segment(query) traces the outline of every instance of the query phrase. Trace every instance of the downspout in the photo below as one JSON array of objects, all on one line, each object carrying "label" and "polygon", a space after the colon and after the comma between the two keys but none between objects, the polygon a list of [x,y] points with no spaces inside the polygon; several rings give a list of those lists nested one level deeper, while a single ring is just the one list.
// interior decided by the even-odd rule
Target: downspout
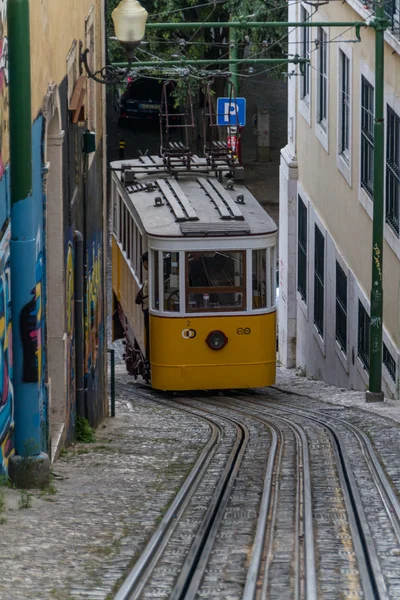
[{"label": "downspout", "polygon": [[77,416],[81,417],[85,417],[84,378],[84,317],[83,309],[84,295],[84,240],[83,235],[75,229],[74,234],[75,255],[74,278],[74,282],[75,296],[74,300],[75,332],[75,365],[76,397],[76,408]]},{"label": "downspout", "polygon": [[[10,475],[20,487],[43,485],[49,480],[50,468],[48,456],[41,452],[41,434],[39,384],[39,372],[27,375],[27,360],[41,351],[39,336],[32,335],[23,319],[30,311],[30,305],[34,302],[36,308],[36,243],[34,227],[34,210],[32,194],[32,126],[31,103],[30,37],[29,0],[8,0],[9,85],[10,160],[11,208],[11,241],[10,245],[11,263],[12,320],[13,332],[13,374],[15,429],[15,455],[10,462]],[[29,460],[29,469],[22,459],[28,456],[38,460]],[[30,335],[29,346],[26,337]],[[24,92],[20,93],[22,83]]]}]

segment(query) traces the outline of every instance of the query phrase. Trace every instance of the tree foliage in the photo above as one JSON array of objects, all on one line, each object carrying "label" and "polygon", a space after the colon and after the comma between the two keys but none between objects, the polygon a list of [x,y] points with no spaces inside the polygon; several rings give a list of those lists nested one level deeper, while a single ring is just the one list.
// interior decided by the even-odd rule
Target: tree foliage
[{"label": "tree foliage", "polygon": [[[149,13],[148,22],[197,22],[200,26],[195,30],[147,30],[145,39],[135,53],[140,60],[153,60],[156,56],[164,60],[184,56],[189,59],[210,59],[210,64],[206,69],[214,71],[219,68],[218,58],[229,58],[229,30],[225,27],[214,29],[202,28],[201,23],[209,21],[222,23],[231,20],[246,19],[260,21],[283,21],[287,19],[287,4],[281,0],[229,0],[225,2],[218,1],[201,4],[201,0],[186,0],[184,7],[179,0],[142,0],[142,4]],[[287,47],[287,31],[283,28],[244,29],[236,30],[239,57],[243,57],[246,45],[250,47],[250,55],[257,57],[286,57]],[[111,39],[114,33],[111,15],[113,9],[118,5],[120,0],[108,0],[107,11],[107,22],[109,61],[119,62],[124,60],[124,53],[117,41]],[[198,82],[204,76],[196,69],[192,69],[193,79]],[[247,70],[248,66],[244,61],[243,65]],[[228,70],[225,64],[221,69]]]}]

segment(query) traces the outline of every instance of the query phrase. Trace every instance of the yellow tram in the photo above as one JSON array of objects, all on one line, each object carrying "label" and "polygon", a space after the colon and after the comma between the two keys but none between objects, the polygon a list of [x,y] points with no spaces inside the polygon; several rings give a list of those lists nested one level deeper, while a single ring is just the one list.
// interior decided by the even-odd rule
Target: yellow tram
[{"label": "yellow tram", "polygon": [[[220,173],[212,173],[202,159],[192,157],[193,163],[171,173],[161,158],[155,156],[112,163],[111,197],[113,221],[112,253],[113,339],[124,337],[127,372],[135,376],[141,375],[150,381],[153,388],[163,390],[187,390],[262,387],[275,383],[276,359],[276,259],[277,227],[246,187]],[[149,348],[146,349],[146,329],[142,307],[134,301],[147,276],[149,320]],[[143,269],[140,257],[148,251],[148,272]]]}]

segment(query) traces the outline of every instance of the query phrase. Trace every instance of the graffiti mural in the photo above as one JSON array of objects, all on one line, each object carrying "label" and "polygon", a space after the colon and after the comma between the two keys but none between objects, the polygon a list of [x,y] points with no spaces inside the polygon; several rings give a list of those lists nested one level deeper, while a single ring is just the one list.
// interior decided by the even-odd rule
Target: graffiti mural
[{"label": "graffiti mural", "polygon": [[0,409],[0,472],[7,472],[8,461],[13,452],[13,441],[12,436],[14,409],[14,397],[12,380],[13,370],[12,339],[11,294],[10,267],[10,226],[2,239],[0,246],[0,376],[1,384]]},{"label": "graffiti mural", "polygon": [[85,369],[86,375],[90,373],[94,376],[96,368],[100,344],[100,337],[102,333],[102,257],[102,253],[100,245],[96,246],[93,242],[91,251],[91,255],[88,259],[87,264],[91,266],[88,274],[86,298],[85,317]]},{"label": "graffiti mural", "polygon": [[2,177],[5,171],[5,165],[8,158],[8,96],[7,92],[8,82],[8,44],[6,23],[7,11],[7,0],[0,0],[0,178]]},{"label": "graffiti mural", "polygon": [[43,325],[42,321],[43,313],[43,295],[42,291],[43,265],[43,253],[40,251],[36,263],[36,285],[31,292],[32,298],[21,311],[20,322],[21,339],[23,350],[23,379],[24,383],[41,383],[43,374],[43,338],[42,333]]},{"label": "graffiti mural", "polygon": [[67,247],[67,252],[65,276],[66,293],[66,316],[67,346],[66,350],[67,356],[67,382],[66,405],[66,421],[67,439],[70,440],[73,436],[74,432],[75,414],[75,339],[74,334],[75,330],[74,305],[74,256],[73,243],[69,241]]}]

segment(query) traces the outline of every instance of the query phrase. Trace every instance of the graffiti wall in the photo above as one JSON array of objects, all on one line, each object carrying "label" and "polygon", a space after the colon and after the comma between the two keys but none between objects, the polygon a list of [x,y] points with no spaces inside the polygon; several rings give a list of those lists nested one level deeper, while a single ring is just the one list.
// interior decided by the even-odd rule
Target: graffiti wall
[{"label": "graffiti wall", "polygon": [[103,362],[104,342],[103,319],[103,281],[102,244],[98,242],[93,242],[87,250],[87,282],[85,298],[85,381],[86,403],[89,420],[94,424],[102,417],[101,404],[103,397]]},{"label": "graffiti wall", "polygon": [[7,471],[8,461],[13,452],[13,441],[12,437],[13,427],[14,405],[13,386],[12,381],[13,370],[12,337],[11,298],[10,259],[10,243],[11,231],[9,226],[2,239],[0,246],[0,379],[1,385],[0,408],[0,469],[3,473]]},{"label": "graffiti wall", "polygon": [[66,438],[67,442],[73,441],[74,435],[76,408],[75,381],[75,312],[74,296],[75,292],[74,275],[74,248],[72,236],[72,231],[70,231],[66,252],[65,279],[66,322],[67,346],[66,350],[67,356],[67,374],[66,397]]},{"label": "graffiti wall", "polygon": [[13,435],[14,413],[13,370],[11,299],[10,258],[10,245],[11,231],[9,222],[10,216],[9,173],[8,167],[9,157],[8,85],[8,51],[7,28],[7,0],[0,0],[0,378],[1,382],[0,403],[0,475],[7,472],[9,459],[14,452]]}]

